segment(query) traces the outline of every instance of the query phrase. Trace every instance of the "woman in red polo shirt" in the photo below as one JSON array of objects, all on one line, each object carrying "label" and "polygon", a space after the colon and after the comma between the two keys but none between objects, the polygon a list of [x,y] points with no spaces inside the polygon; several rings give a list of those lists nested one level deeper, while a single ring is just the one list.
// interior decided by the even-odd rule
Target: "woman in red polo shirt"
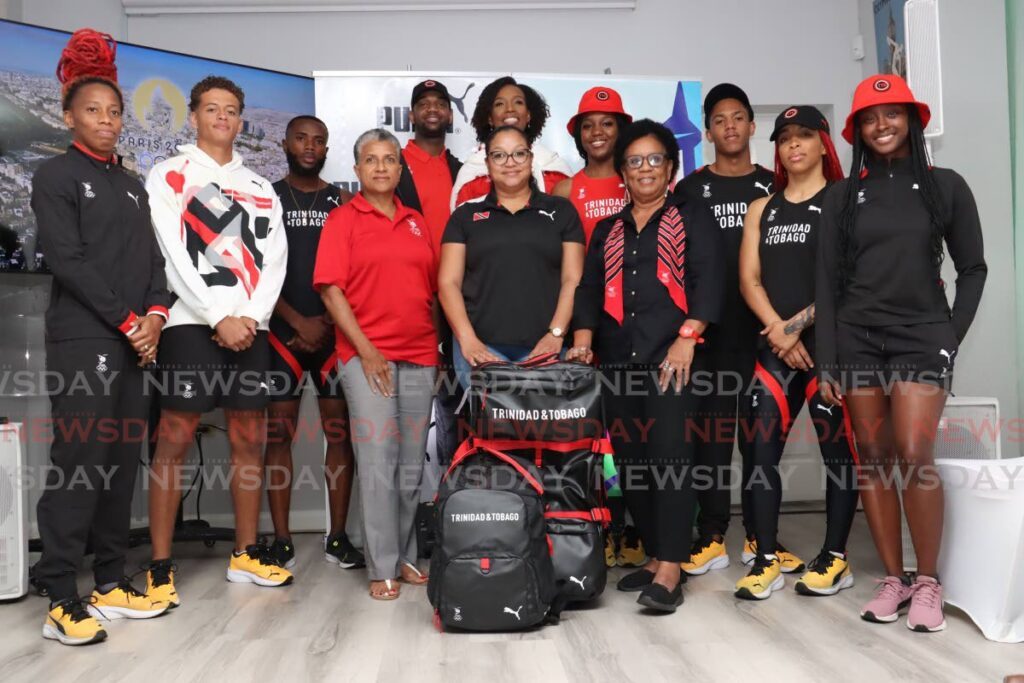
[{"label": "woman in red polo shirt", "polygon": [[569,199],[579,212],[587,242],[600,219],[617,214],[625,206],[627,193],[623,178],[614,167],[613,151],[619,132],[633,120],[624,110],[620,93],[603,85],[586,90],[579,103],[578,112],[568,122],[567,127],[586,166],[573,176],[558,183],[551,194]]},{"label": "woman in red polo shirt", "polygon": [[364,548],[370,580],[370,596],[381,601],[398,598],[397,580],[420,585],[428,580],[416,567],[417,550],[414,526],[437,360],[437,338],[432,316],[438,257],[423,215],[401,204],[394,193],[401,173],[399,141],[387,131],[375,128],[361,135],[354,144],[355,172],[363,188],[353,200],[329,214],[319,244],[313,282],[341,333],[336,335],[336,351],[342,363],[342,384],[349,406],[365,530]]}]

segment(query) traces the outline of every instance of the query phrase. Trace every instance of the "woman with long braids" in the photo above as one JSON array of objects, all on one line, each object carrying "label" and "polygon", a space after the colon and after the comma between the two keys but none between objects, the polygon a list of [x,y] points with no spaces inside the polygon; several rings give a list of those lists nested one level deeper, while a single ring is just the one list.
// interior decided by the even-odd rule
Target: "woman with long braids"
[{"label": "woman with long braids", "polygon": [[451,199],[451,210],[467,202],[480,201],[487,197],[492,188],[484,143],[496,129],[507,126],[516,128],[524,133],[531,152],[531,180],[541,192],[551,194],[558,183],[570,177],[571,171],[565,161],[555,152],[536,142],[539,138],[549,116],[548,105],[541,94],[526,84],[520,83],[509,75],[494,80],[483,89],[475,107],[471,122],[481,146],[464,163],[454,181]]},{"label": "woman with long braids", "polygon": [[775,142],[774,194],[752,202],[746,215],[739,262],[740,290],[748,306],[761,321],[762,328],[755,369],[755,388],[749,399],[749,413],[757,428],[752,430],[749,447],[753,473],[749,489],[757,552],[751,571],[736,584],[736,597],[764,600],[784,585],[777,535],[782,486],[779,465],[795,417],[806,401],[817,433],[819,447],[829,475],[826,482],[826,537],[820,553],[795,585],[801,594],[832,595],[854,584],[846,554],[846,543],[856,509],[857,497],[853,454],[842,408],[822,404],[813,372],[815,354],[814,303],[817,242],[823,199],[829,184],[844,177],[824,115],[813,106],[788,107],[777,117],[770,140]]},{"label": "woman with long braids", "polygon": [[[943,526],[943,491],[934,464],[933,443],[951,383],[955,357],[977,310],[987,273],[980,222],[974,198],[965,180],[951,169],[931,167],[923,133],[931,115],[927,105],[916,101],[905,81],[896,75],[875,75],[858,84],[842,136],[854,146],[850,178],[831,187],[823,206],[816,284],[818,368],[821,397],[830,405],[844,404],[849,412],[858,444],[861,494],[869,526],[886,572],[872,600],[860,611],[864,620],[893,623],[908,604],[907,628],[927,632],[944,629],[942,589],[936,569]],[[902,499],[918,563],[916,578],[903,574],[899,493],[888,483],[896,466],[902,472]],[[955,299],[950,309],[940,271],[945,243],[957,271]]]},{"label": "woman with long braids", "polygon": [[[142,440],[133,435],[149,414],[144,374],[155,359],[170,302],[162,257],[152,228],[147,193],[138,179],[123,169],[115,150],[122,128],[124,100],[116,81],[115,44],[111,36],[83,28],[72,36],[62,54],[57,72],[63,87],[62,114],[73,139],[68,151],[43,163],[33,177],[31,205],[36,216],[41,246],[54,279],[45,322],[47,371],[61,379],[50,395],[54,434],[50,455],[53,464],[36,511],[43,553],[35,569],[36,581],[49,592],[50,606],[41,634],[66,645],[80,645],[102,641],[108,636],[98,620],[157,617],[169,608],[168,602],[151,598],[135,589],[125,574],[132,500]],[[95,588],[88,599],[79,598],[75,579],[88,545],[92,547]]]}]

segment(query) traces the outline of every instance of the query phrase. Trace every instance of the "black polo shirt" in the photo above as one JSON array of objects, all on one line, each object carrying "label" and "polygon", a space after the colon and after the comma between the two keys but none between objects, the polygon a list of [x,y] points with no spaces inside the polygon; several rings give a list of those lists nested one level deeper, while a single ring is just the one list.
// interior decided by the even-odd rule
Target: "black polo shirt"
[{"label": "black polo shirt", "polygon": [[[723,309],[725,292],[725,273],[723,241],[712,214],[700,203],[670,197],[663,208],[653,214],[642,230],[638,230],[632,215],[632,202],[620,212],[597,223],[586,256],[583,276],[575,298],[573,324],[576,328],[594,330],[593,347],[603,365],[654,365],[663,361],[670,345],[677,339],[679,329],[688,318],[709,323],[718,322]],[[678,206],[686,230],[684,280],[688,311],[681,311],[672,300],[666,287],[658,280],[659,224],[665,208],[674,202]],[[621,325],[604,310],[605,292],[604,248],[612,228],[620,217],[624,223],[623,268],[623,320]]]},{"label": "black polo shirt", "polygon": [[462,291],[469,318],[479,339],[489,345],[533,346],[546,334],[557,306],[561,285],[562,248],[565,242],[584,244],[584,233],[577,211],[568,200],[534,190],[526,207],[513,214],[499,204],[493,190],[483,201],[463,204],[452,214],[444,232],[442,243],[462,243],[467,247]]}]

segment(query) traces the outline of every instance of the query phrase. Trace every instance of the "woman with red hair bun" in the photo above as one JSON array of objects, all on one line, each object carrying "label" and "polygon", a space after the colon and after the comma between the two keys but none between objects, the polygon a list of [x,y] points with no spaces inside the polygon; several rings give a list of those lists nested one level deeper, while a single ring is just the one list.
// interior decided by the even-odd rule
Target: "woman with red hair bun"
[{"label": "woman with red hair bun", "polygon": [[[162,614],[169,607],[134,589],[125,573],[131,502],[143,439],[137,435],[149,412],[143,372],[154,360],[169,301],[162,257],[153,233],[146,191],[140,181],[123,169],[115,150],[122,128],[123,96],[116,82],[115,45],[111,37],[85,28],[72,36],[60,59],[56,74],[63,85],[62,102],[65,123],[73,136],[68,152],[44,162],[33,176],[31,204],[37,220],[39,241],[54,280],[45,321],[47,371],[60,379],[50,393],[52,418],[55,425],[47,484],[36,510],[43,553],[35,569],[36,583],[48,593],[51,603],[43,628],[43,636],[71,646],[101,641],[108,635],[96,619],[149,618]],[[75,579],[88,543],[92,545],[95,588],[88,600],[79,598]]]},{"label": "woman with red hair bun", "polygon": [[747,304],[763,324],[759,341],[754,385],[748,398],[749,415],[755,428],[749,430],[752,472],[749,483],[757,553],[750,572],[736,584],[736,597],[763,600],[784,586],[777,536],[782,487],[779,465],[792,422],[807,402],[818,437],[819,448],[829,474],[826,485],[826,533],[823,547],[796,584],[796,592],[807,595],[833,595],[854,584],[846,554],[846,545],[857,503],[854,475],[854,454],[842,407],[827,406],[817,394],[817,381],[813,373],[815,350],[815,273],[818,236],[823,200],[829,184],[844,177],[824,115],[813,106],[792,106],[778,115],[770,140],[775,141],[774,193],[751,203],[745,218],[740,257],[740,290]]}]

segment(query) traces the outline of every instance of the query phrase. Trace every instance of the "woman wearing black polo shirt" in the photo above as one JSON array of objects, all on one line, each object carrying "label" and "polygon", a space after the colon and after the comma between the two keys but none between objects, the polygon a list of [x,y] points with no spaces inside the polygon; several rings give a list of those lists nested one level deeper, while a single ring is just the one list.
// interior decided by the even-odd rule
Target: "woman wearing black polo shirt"
[{"label": "woman wearing black polo shirt", "polygon": [[[927,105],[916,101],[905,81],[896,75],[875,75],[858,85],[842,136],[854,146],[850,177],[830,188],[823,205],[816,282],[818,365],[822,398],[830,404],[845,403],[851,417],[859,448],[861,497],[876,546],[887,574],[870,602],[861,609],[862,619],[877,622],[894,622],[909,602],[908,627],[916,631],[936,631],[945,628],[937,566],[943,527],[944,496],[934,464],[933,445],[951,382],[955,357],[978,308],[987,272],[980,222],[974,198],[964,179],[953,170],[930,166],[923,132],[931,115]],[[903,574],[899,492],[889,483],[896,466],[904,472],[902,501],[918,562],[918,574],[913,582]],[[955,301],[950,309],[940,271],[946,246],[957,271]]]},{"label": "woman wearing black polo shirt", "polygon": [[440,300],[454,333],[454,366],[461,385],[467,386],[470,367],[484,362],[500,360],[513,361],[562,350],[565,331],[571,321],[574,293],[582,272],[584,235],[577,212],[568,200],[542,193],[531,179],[531,148],[526,134],[512,125],[497,128],[485,141],[486,161],[493,189],[483,201],[460,206],[452,215],[444,233],[438,283]]},{"label": "woman wearing black polo shirt", "polygon": [[691,469],[695,445],[687,420],[700,409],[700,400],[689,379],[702,366],[701,335],[709,323],[717,321],[724,293],[723,251],[718,227],[707,208],[692,202],[679,206],[666,195],[678,168],[679,149],[673,133],[660,124],[644,119],[621,130],[615,149],[615,166],[624,178],[632,201],[619,213],[598,223],[588,248],[583,278],[577,291],[573,323],[576,328],[570,358],[591,362],[596,351],[606,376],[605,409],[624,496],[650,558],[644,567],[618,581],[619,591],[642,591],[637,602],[649,608],[672,612],[683,601],[680,563],[688,559],[695,500]]}]

